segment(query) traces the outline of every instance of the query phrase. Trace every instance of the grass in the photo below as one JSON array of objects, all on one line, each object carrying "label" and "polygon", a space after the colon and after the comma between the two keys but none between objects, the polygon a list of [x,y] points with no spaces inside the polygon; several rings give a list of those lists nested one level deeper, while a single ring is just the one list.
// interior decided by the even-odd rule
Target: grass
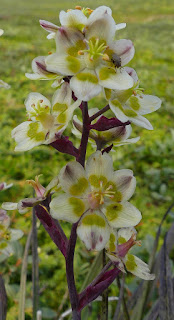
[{"label": "grass", "polygon": [[[172,201],[174,186],[174,152],[173,148],[174,140],[173,118],[174,114],[172,103],[174,99],[173,83],[174,79],[173,75],[174,69],[172,58],[174,27],[173,29],[174,3],[170,0],[165,1],[149,0],[145,2],[135,0],[116,2],[110,0],[106,3],[112,8],[114,17],[117,23],[126,22],[127,28],[118,32],[118,38],[130,38],[134,43],[136,51],[134,58],[129,65],[135,68],[141,81],[141,87],[146,88],[146,93],[159,96],[163,102],[161,109],[148,117],[154,127],[154,131],[150,132],[133,126],[133,136],[140,135],[141,139],[136,145],[119,147],[113,155],[115,169],[126,168],[132,169],[137,179],[137,189],[132,201],[142,212],[144,218],[138,227],[139,237],[144,239],[144,243],[139,254],[147,260],[151,245],[160,220],[163,214]],[[62,3],[54,0],[46,1],[1,0],[0,27],[6,31],[0,40],[0,78],[12,85],[10,90],[1,89],[0,98],[1,111],[0,116],[0,181],[13,182],[15,187],[0,194],[0,202],[7,201],[15,201],[32,195],[32,189],[25,183],[25,179],[32,179],[37,175],[42,173],[41,181],[45,186],[67,161],[71,160],[71,156],[65,156],[45,146],[41,146],[25,153],[14,153],[14,143],[11,138],[11,130],[25,119],[24,99],[32,91],[39,92],[51,98],[53,91],[48,81],[30,81],[25,76],[25,72],[31,72],[31,60],[38,55],[47,55],[48,51],[54,51],[54,41],[46,39],[46,32],[40,28],[38,20],[45,19],[57,24],[59,11],[71,8],[78,4],[86,7],[86,1],[66,1]],[[66,292],[65,271],[63,260],[43,230],[39,227],[40,284],[42,292],[40,299],[41,306],[51,308],[56,312]],[[16,250],[18,254],[10,258],[2,267],[8,289],[9,301],[8,320],[17,318],[18,289],[20,270],[20,261],[25,241],[25,236]],[[94,255],[87,252],[79,240],[75,263],[78,285],[80,287]],[[18,213],[12,213],[12,220],[16,228],[20,227],[27,235],[31,222],[31,213],[21,217]],[[27,295],[26,319],[31,319],[31,286],[29,283]],[[93,100],[91,106],[104,105],[104,100],[100,97]],[[173,218],[172,213],[165,224],[164,231],[166,230]],[[99,305],[95,302],[93,315],[91,319],[95,319],[95,313]],[[67,299],[65,299],[61,311],[68,307]],[[31,256],[29,262],[29,281],[31,276]],[[104,1],[96,1],[96,6],[106,4]],[[69,225],[64,223],[65,231],[69,234]],[[117,293],[116,288],[112,285],[112,294]],[[88,1],[88,6],[93,8],[93,1]],[[54,276],[47,281],[50,273]],[[71,137],[77,145],[79,141]],[[93,149],[88,148],[88,155]]]}]

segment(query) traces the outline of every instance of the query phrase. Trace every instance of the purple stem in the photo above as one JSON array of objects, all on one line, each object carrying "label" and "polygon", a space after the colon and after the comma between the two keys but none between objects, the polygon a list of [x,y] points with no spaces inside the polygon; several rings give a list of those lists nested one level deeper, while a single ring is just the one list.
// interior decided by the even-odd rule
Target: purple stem
[{"label": "purple stem", "polygon": [[90,123],[94,120],[99,116],[104,113],[110,109],[109,105],[107,105],[104,107],[92,116],[90,117],[89,118],[89,123]]},{"label": "purple stem", "polygon": [[45,204],[43,201],[43,206],[39,205],[38,204],[35,208],[35,212],[38,218],[42,224],[45,229],[48,233],[53,241],[65,257],[66,257],[68,244],[68,240],[61,227],[60,228],[58,223],[55,223],[54,219],[48,214],[47,209],[48,205],[48,201],[47,199]]},{"label": "purple stem", "polygon": [[90,129],[89,126],[89,121],[88,106],[87,102],[82,101],[84,102],[82,104],[82,108],[83,126],[83,130],[82,135],[81,142],[79,150],[79,157],[78,155],[77,160],[84,168],[85,163],[85,159],[87,146],[89,134]]},{"label": "purple stem", "polygon": [[72,310],[73,320],[81,320],[80,311],[77,310],[78,308],[79,301],[75,283],[74,274],[73,262],[74,258],[74,252],[77,238],[77,234],[76,232],[78,224],[78,222],[76,223],[74,223],[71,230],[71,236],[70,234],[69,244],[67,249],[66,264],[66,271],[68,287]]}]

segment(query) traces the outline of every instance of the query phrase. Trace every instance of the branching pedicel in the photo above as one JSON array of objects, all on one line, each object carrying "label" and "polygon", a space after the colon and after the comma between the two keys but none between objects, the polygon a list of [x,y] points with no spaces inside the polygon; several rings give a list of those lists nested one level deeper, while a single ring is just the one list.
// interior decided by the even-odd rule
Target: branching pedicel
[{"label": "branching pedicel", "polygon": [[[94,10],[77,6],[75,10],[61,11],[59,16],[61,27],[44,20],[39,21],[42,27],[49,32],[48,39],[54,39],[56,43],[56,52],[50,55],[35,58],[32,63],[33,74],[25,74],[30,79],[54,80],[52,87],[58,87],[54,94],[51,102],[40,93],[30,93],[25,102],[28,120],[13,129],[12,136],[16,142],[16,151],[25,151],[41,144],[50,145],[59,151],[74,156],[75,160],[68,163],[61,169],[59,176],[54,178],[45,190],[39,183],[38,179],[32,183],[36,191],[36,198],[22,200],[17,204],[4,203],[3,208],[12,209],[17,208],[22,214],[29,207],[35,206],[35,213],[52,239],[65,257],[69,292],[73,315],[73,319],[80,319],[81,310],[90,302],[97,298],[113,281],[119,273],[128,271],[145,280],[153,280],[155,276],[150,274],[148,266],[137,257],[128,252],[137,243],[135,226],[141,221],[141,212],[129,202],[135,190],[136,181],[131,170],[125,169],[114,171],[112,159],[108,153],[113,148],[125,144],[137,142],[140,138],[128,139],[132,130],[131,123],[150,130],[154,129],[144,115],[157,110],[161,105],[160,99],[154,96],[144,94],[139,85],[139,81],[135,70],[125,66],[134,57],[134,47],[131,41],[126,39],[114,40],[118,30],[124,28],[125,24],[116,25],[110,8],[102,6]],[[110,261],[92,283],[81,293],[77,292],[74,278],[73,261],[77,234],[84,243],[88,250],[99,251],[105,249]],[[72,132],[82,139],[78,150],[72,143],[63,133],[73,118],[74,128]],[[88,101],[102,93],[106,100],[106,107],[102,109],[94,109],[88,110]],[[54,219],[67,221],[73,224],[69,241],[59,224]],[[89,140],[97,150],[85,161],[88,142]],[[74,114],[79,107],[82,112],[82,122]],[[110,120],[102,114],[109,110],[114,114]]]}]

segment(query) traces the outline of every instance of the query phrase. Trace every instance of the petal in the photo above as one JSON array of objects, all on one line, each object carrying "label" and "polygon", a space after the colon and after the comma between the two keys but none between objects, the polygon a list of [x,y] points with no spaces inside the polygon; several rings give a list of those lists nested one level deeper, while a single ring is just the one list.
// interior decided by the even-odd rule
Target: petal
[{"label": "petal", "polygon": [[67,12],[63,11],[61,11],[59,15],[59,19],[62,26],[66,26],[71,28],[75,28],[81,31],[83,31],[84,27],[85,26],[87,22],[87,18],[81,10],[71,10]]},{"label": "petal", "polygon": [[116,24],[116,31],[119,30],[124,29],[126,27],[126,23],[119,23],[121,24]]},{"label": "petal", "polygon": [[153,280],[155,279],[155,275],[154,274],[150,274],[150,270],[148,265],[140,259],[137,257],[133,255],[129,254],[127,254],[124,260],[125,264],[127,270],[136,276],[137,276],[142,279],[147,280]]},{"label": "petal", "polygon": [[81,32],[76,29],[73,28],[61,27],[56,34],[55,40],[56,42],[56,53],[59,54],[63,54],[67,53],[74,56],[75,55],[77,55],[79,50],[84,49],[87,47],[83,41],[84,40],[84,36]]},{"label": "petal", "polygon": [[14,229],[9,228],[11,229],[9,229],[10,233],[10,241],[15,241],[20,239],[23,235],[24,234],[22,230]]},{"label": "petal", "polygon": [[28,113],[31,120],[36,120],[37,116],[42,112],[46,113],[46,114],[50,113],[51,105],[50,101],[44,96],[42,94],[35,92],[31,92],[27,97],[24,103],[25,103],[26,109]]},{"label": "petal", "polygon": [[9,202],[5,202],[1,204],[3,205],[1,206],[3,209],[8,211],[9,210],[17,210],[17,207],[18,203]]},{"label": "petal", "polygon": [[132,77],[128,75],[128,74],[123,68],[119,69],[121,68],[113,69],[115,68],[109,68],[105,66],[101,67],[96,69],[99,78],[99,82],[103,87],[111,89],[124,90],[128,89],[132,87],[134,83]]},{"label": "petal", "polygon": [[80,238],[84,243],[88,250],[94,250],[98,251],[102,250],[105,246],[109,239],[110,233],[110,228],[106,220],[102,214],[98,211],[87,213],[86,213],[82,219],[81,220],[79,225],[77,229],[77,233]]},{"label": "petal", "polygon": [[2,29],[0,29],[0,36],[2,36],[4,32],[4,30]]},{"label": "petal", "polygon": [[144,128],[149,130],[153,130],[153,126],[151,124],[145,117],[138,115],[138,116],[134,118],[130,117],[129,118],[130,121],[136,125]]},{"label": "petal", "polygon": [[131,40],[123,39],[122,39],[114,42],[110,47],[114,52],[117,55],[121,58],[121,65],[123,66],[129,63],[129,61],[133,58],[135,51],[133,44]]},{"label": "petal", "polygon": [[86,101],[87,101],[98,95],[101,91],[102,88],[101,87],[98,82],[98,79],[94,71],[86,68],[75,76],[71,78],[70,82],[70,86],[76,97],[81,100]]},{"label": "petal", "polygon": [[27,78],[32,79],[30,80],[35,80],[39,79],[44,80],[50,80],[54,79],[58,77],[57,74],[47,71],[46,64],[45,65],[45,60],[46,56],[41,56],[34,58],[32,61],[32,69],[34,73],[33,74],[27,73],[25,74]]},{"label": "petal", "polygon": [[129,227],[131,228],[122,228],[118,230],[118,241],[119,245],[121,243],[123,243],[123,239],[125,243],[126,242],[135,234],[136,236],[137,232],[136,229],[133,227]]},{"label": "petal", "polygon": [[128,169],[123,169],[114,172],[113,180],[117,187],[118,191],[122,193],[122,200],[125,201],[129,200],[132,196],[134,193],[136,186],[136,180],[134,176],[133,175],[133,171]]},{"label": "petal", "polygon": [[45,142],[45,134],[41,125],[39,122],[38,122],[27,121],[22,123],[12,130],[12,138],[14,138],[17,144],[15,148],[15,151],[24,151],[32,149],[32,148],[41,144]]},{"label": "petal", "polygon": [[69,221],[67,222],[73,223],[77,222],[81,216],[88,208],[88,203],[84,201],[81,199],[74,197],[69,197],[69,196],[65,194],[62,194],[58,196],[54,198],[53,198],[50,204],[50,212],[53,218],[60,220]]},{"label": "petal", "polygon": [[110,260],[115,264],[113,265],[116,265],[118,269],[125,273],[126,273],[123,262],[122,261],[119,257],[113,254],[106,253],[106,254]]},{"label": "petal", "polygon": [[133,79],[135,84],[136,83],[138,82],[138,76],[136,72],[133,68],[128,67],[124,67],[124,69]]},{"label": "petal", "polygon": [[2,88],[9,89],[10,87],[11,86],[2,80],[0,80],[0,88]]},{"label": "petal", "polygon": [[45,61],[48,70],[55,73],[60,73],[63,75],[69,75],[67,76],[73,75],[77,73],[84,68],[84,64],[83,59],[77,58],[73,56],[63,54],[59,54],[55,53],[48,56]]},{"label": "petal", "polygon": [[103,11],[103,13],[99,12],[99,11],[95,13],[95,9],[94,11],[90,16],[87,23],[85,31],[85,38],[89,40],[90,39],[94,37],[107,42],[105,43],[109,43],[114,38],[115,34],[115,22],[111,15],[107,13],[107,10]]},{"label": "petal", "polygon": [[90,15],[88,19],[88,23],[90,24],[94,22],[102,17],[103,17],[104,14],[108,14],[108,15],[112,16],[112,11],[110,7],[104,6],[100,6],[96,8]]},{"label": "petal", "polygon": [[111,157],[106,153],[102,154],[101,151],[97,151],[91,155],[88,159],[86,165],[86,172],[89,179],[91,185],[95,187],[99,186],[99,181],[103,181],[104,184],[107,183],[108,179],[109,181],[113,175],[113,162]]},{"label": "petal", "polygon": [[61,104],[59,105],[66,104],[64,105],[69,106],[71,104],[72,96],[72,91],[69,84],[70,83],[64,82],[55,92],[52,99],[53,112],[55,108],[53,107],[57,104]]},{"label": "petal", "polygon": [[118,228],[129,227],[137,225],[140,221],[142,217],[140,211],[130,203],[125,201],[126,202],[118,203],[112,203],[108,205],[102,209],[105,214],[106,217],[110,226],[114,228]]},{"label": "petal", "polygon": [[115,147],[116,147],[129,144],[135,143],[139,141],[140,139],[140,137],[136,137],[136,138],[129,139],[120,141],[121,142],[117,142],[113,141],[114,148]]},{"label": "petal", "polygon": [[109,101],[109,104],[110,108],[118,119],[123,122],[125,122],[129,120],[129,118],[125,115],[124,111],[125,113],[125,111],[121,103],[116,99]]},{"label": "petal", "polygon": [[161,101],[158,97],[150,95],[146,95],[142,94],[136,96],[132,95],[129,99],[126,104],[134,110],[138,112],[138,114],[143,115],[151,113],[157,110],[161,107]]},{"label": "petal", "polygon": [[85,171],[81,164],[77,163],[79,162],[72,161],[74,162],[69,162],[66,166],[61,169],[59,177],[60,183],[64,191],[67,192],[73,196],[81,197],[82,195],[83,197],[87,194],[89,187],[88,182]]},{"label": "petal", "polygon": [[49,32],[56,32],[59,28],[58,26],[48,21],[44,20],[39,20],[40,24],[40,26],[44,29]]}]

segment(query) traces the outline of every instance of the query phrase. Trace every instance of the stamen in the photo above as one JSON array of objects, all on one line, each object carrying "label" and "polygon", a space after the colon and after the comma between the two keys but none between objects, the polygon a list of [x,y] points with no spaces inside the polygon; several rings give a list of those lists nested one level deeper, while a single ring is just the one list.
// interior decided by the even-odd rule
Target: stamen
[{"label": "stamen", "polygon": [[82,10],[82,7],[80,6],[75,6],[75,9],[80,10]]}]

